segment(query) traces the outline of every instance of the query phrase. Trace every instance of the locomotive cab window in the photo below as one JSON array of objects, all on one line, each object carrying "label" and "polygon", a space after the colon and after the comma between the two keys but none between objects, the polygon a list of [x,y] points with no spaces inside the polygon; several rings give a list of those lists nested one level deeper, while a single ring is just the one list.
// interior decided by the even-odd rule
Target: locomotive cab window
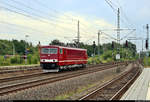
[{"label": "locomotive cab window", "polygon": [[57,48],[42,48],[41,53],[44,54],[57,54]]},{"label": "locomotive cab window", "polygon": [[47,48],[42,48],[41,51],[42,54],[49,54],[49,49]]},{"label": "locomotive cab window", "polygon": [[62,48],[60,48],[60,54],[64,53],[63,52]]},{"label": "locomotive cab window", "polygon": [[57,48],[50,48],[50,54],[57,54]]}]

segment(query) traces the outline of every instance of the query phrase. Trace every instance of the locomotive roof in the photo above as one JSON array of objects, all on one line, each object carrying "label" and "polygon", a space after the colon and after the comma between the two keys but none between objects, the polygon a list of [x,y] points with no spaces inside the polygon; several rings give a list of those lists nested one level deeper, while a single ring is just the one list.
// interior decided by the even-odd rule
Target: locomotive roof
[{"label": "locomotive roof", "polygon": [[53,47],[64,48],[70,49],[83,50],[88,50],[86,49],[79,48],[67,47],[55,45],[48,45],[46,46],[40,46],[43,47],[51,47],[49,46]]}]

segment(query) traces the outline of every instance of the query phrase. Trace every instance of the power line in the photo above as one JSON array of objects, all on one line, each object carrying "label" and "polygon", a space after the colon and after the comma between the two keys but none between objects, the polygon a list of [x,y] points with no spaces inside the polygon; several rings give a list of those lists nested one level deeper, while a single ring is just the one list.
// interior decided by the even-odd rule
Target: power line
[{"label": "power line", "polygon": [[[45,7],[47,7],[47,6],[42,3],[41,3],[37,0],[36,3],[40,3],[41,4]],[[86,28],[86,30],[81,29],[83,32],[88,33]],[[69,17],[68,15],[67,17]],[[14,1],[15,0],[13,0],[13,1]],[[48,7],[48,8],[49,8],[50,7]],[[64,14],[64,16],[65,16],[65,15]],[[81,23],[81,25],[82,25],[82,24]],[[93,32],[93,31],[92,30],[92,32]]]},{"label": "power line", "polygon": [[[116,8],[118,8],[118,6],[114,4],[111,0],[105,0],[107,4],[109,4],[110,7],[111,7],[115,14],[117,14],[117,9],[114,8],[113,5],[116,6]],[[122,21],[122,23],[125,23],[124,19],[122,19],[124,16],[122,16],[122,18],[120,20]],[[127,28],[129,27],[126,26]],[[123,13],[121,12],[121,14]],[[120,6],[121,7],[121,6]],[[126,24],[125,24],[126,25]],[[127,24],[128,25],[128,24]]]},{"label": "power line", "polygon": [[37,1],[35,3],[39,4],[46,8],[51,9],[51,10],[60,14],[64,14],[62,15],[64,16],[71,19],[71,20],[75,20],[77,23],[78,19],[75,19],[69,16],[58,11],[51,8],[45,4],[39,1],[40,0],[35,0]]},{"label": "power line", "polygon": [[[33,19],[33,17],[31,16],[29,16],[25,14],[19,13],[15,11],[11,10],[7,8],[3,7],[5,9],[12,12],[23,15],[24,16],[29,17]],[[44,22],[40,20],[41,22],[46,23],[48,22]],[[85,32],[86,35],[88,32]],[[34,18],[35,20],[35,17]],[[37,18],[36,17],[36,19],[37,19]],[[38,20],[39,20],[39,19],[38,18]],[[84,34],[84,33],[83,32],[83,34]]]},{"label": "power line", "polygon": [[[51,34],[48,32],[35,29],[29,27],[16,25],[16,24],[9,23],[1,21],[0,22],[1,24],[5,24],[6,27],[7,25],[7,29],[10,25],[11,28],[16,27],[18,27],[19,29],[20,30],[21,30],[21,33],[20,34],[24,33],[25,34],[28,32],[25,32],[30,30],[23,30],[26,29],[31,29],[31,31],[34,31],[42,34],[44,33],[45,35],[45,33],[49,34],[48,37],[50,35],[52,38],[53,36],[52,32]],[[65,36],[62,35],[57,35],[62,38],[63,37]],[[40,37],[45,37],[46,36],[42,36]],[[24,28],[22,30],[20,28]],[[14,28],[16,29],[18,28]],[[18,31],[19,30],[17,30],[17,31]],[[11,31],[11,33],[12,33],[12,32]],[[16,33],[16,32],[15,31],[15,33]],[[33,32],[33,33],[34,33],[35,32]],[[37,34],[37,33],[36,32],[36,34]],[[44,39],[45,39],[46,38],[44,38]]]},{"label": "power line", "polygon": [[102,33],[112,39],[117,40],[117,39],[104,32],[101,31]]},{"label": "power line", "polygon": [[[53,10],[55,12],[62,14],[62,13],[59,12],[49,7],[43,3],[38,0],[36,0],[35,3],[39,4],[46,8]],[[71,17],[67,15],[63,14],[63,15],[64,16],[71,19],[71,20],[75,20],[77,23],[78,20]],[[87,33],[88,33],[86,28],[86,30],[80,29],[83,31]],[[81,26],[84,24],[80,23]],[[88,30],[89,30],[89,29],[88,28]]]},{"label": "power line", "polygon": [[[85,30],[84,29],[85,32],[90,31],[92,33],[94,32],[90,29],[88,29],[89,27],[86,29],[84,28],[88,25],[86,25],[81,22],[80,24],[82,28],[83,27]],[[82,30],[82,29],[81,28],[81,30]],[[95,33],[96,33],[96,32],[95,31]]]},{"label": "power line", "polygon": [[112,6],[112,2],[109,0],[105,0],[106,2],[111,8],[115,13],[117,13],[117,9],[116,9]]},{"label": "power line", "polygon": [[[124,11],[119,1],[119,0],[117,0],[117,2],[121,11],[121,14],[122,14],[122,18],[124,18],[124,20],[122,19],[121,20],[123,23],[126,23],[128,26],[131,26],[132,28],[135,27],[134,23],[131,23],[131,21],[128,18],[125,12]],[[140,27],[140,29],[137,29],[143,32]],[[112,2],[111,0],[108,0]],[[124,20],[126,20],[124,21]],[[115,6],[116,6],[116,5]],[[125,22],[126,21],[126,22]],[[128,28],[128,27],[127,27]]]},{"label": "power line", "polygon": [[[39,10],[41,9],[36,9],[29,6],[21,2],[19,2],[15,0],[11,0],[11,2],[13,2],[19,5],[21,5],[27,8],[33,10],[31,11],[35,11],[39,13],[40,11],[40,15],[42,13],[46,15],[47,15],[47,13],[43,11]],[[57,17],[53,15],[52,14],[49,18],[52,20],[53,20],[63,23],[67,23],[62,21],[61,20],[55,19],[53,19]],[[68,24],[70,24],[69,22]],[[43,17],[44,17],[44,16],[43,15]],[[54,18],[51,18],[52,17]]]},{"label": "power line", "polygon": [[[30,18],[39,20],[40,22],[46,23],[50,25],[52,24],[52,25],[59,26],[60,28],[65,28],[66,29],[66,28],[51,22],[46,22],[47,21],[41,20],[40,18],[42,17],[38,15],[36,15],[34,14],[35,17],[25,14],[19,12],[19,13],[18,12],[5,7],[1,7],[1,8],[4,8],[6,10],[11,12],[14,12],[14,13],[21,14],[22,15]],[[21,9],[19,9],[20,8],[15,7],[7,3],[4,3],[10,7],[12,7],[16,9],[25,12],[25,13],[30,13],[26,11]],[[72,29],[69,29],[69,30],[74,31]],[[38,17],[37,19],[36,17]],[[67,28],[68,29],[68,28]],[[64,29],[63,30],[64,30]]]},{"label": "power line", "polygon": [[[25,26],[14,24],[3,21],[0,21],[1,24],[4,24],[11,25],[11,27],[15,27],[14,26],[23,28],[24,30],[24,28],[27,29],[31,29],[32,31],[44,33],[50,34],[49,32],[39,30],[38,28],[38,30],[36,29]],[[52,35],[53,34],[51,34],[51,35]]]},{"label": "power line", "polygon": [[[49,7],[43,3],[38,0],[36,0],[36,3],[42,5],[42,6],[52,10],[58,13],[63,14]],[[77,23],[78,20],[77,19],[73,19],[73,18],[64,14],[62,15],[76,21]],[[86,30],[81,29],[83,32],[88,33],[86,28]],[[80,23],[81,26],[84,24]]]},{"label": "power line", "polygon": [[129,32],[126,36],[122,37],[121,40],[125,39],[126,38],[134,32],[136,30],[132,30],[134,31]]}]

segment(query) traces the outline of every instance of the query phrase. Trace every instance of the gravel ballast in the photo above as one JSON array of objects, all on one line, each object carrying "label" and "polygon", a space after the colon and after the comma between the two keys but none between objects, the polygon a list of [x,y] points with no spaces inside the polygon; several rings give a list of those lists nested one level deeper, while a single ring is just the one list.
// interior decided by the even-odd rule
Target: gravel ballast
[{"label": "gravel ballast", "polygon": [[[69,79],[53,83],[52,83],[45,85],[40,86],[33,88],[28,89],[14,93],[9,94],[4,96],[0,96],[0,100],[53,100],[58,96],[62,95],[62,96],[68,93],[69,94],[71,92],[75,92],[80,88],[81,88],[90,84],[95,84],[93,83],[99,82],[103,80],[107,77],[112,76],[110,79],[110,80],[118,74],[117,72],[116,74],[116,68],[112,69],[110,69],[98,72],[97,72],[90,74],[84,75]],[[131,63],[129,66],[125,68],[126,67],[121,66],[121,71],[127,70],[131,68]]]}]

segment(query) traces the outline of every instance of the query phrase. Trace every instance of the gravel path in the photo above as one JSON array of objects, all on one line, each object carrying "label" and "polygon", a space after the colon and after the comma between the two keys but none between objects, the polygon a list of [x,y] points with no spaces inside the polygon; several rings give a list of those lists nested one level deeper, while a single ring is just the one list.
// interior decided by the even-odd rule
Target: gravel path
[{"label": "gravel path", "polygon": [[[68,93],[69,94],[71,92],[75,92],[80,88],[85,86],[91,84],[98,82],[109,76],[116,75],[116,70],[115,68],[113,69],[105,70],[100,72],[96,72],[91,74],[79,76],[79,77],[69,79],[57,82],[45,85],[40,86],[33,88],[28,89],[7,95],[3,96],[0,96],[0,100],[53,100],[57,97],[56,96],[62,95],[62,96]],[[131,65],[130,64],[129,68],[126,68],[122,66],[121,71],[126,70],[128,70],[129,69]]]}]

